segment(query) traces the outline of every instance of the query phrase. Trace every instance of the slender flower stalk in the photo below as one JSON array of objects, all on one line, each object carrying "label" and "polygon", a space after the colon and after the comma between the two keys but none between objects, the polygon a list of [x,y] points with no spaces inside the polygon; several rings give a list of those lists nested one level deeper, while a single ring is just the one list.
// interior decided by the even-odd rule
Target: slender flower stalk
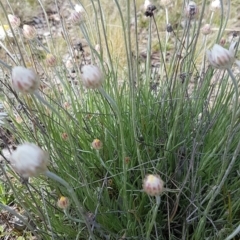
[{"label": "slender flower stalk", "polygon": [[108,100],[116,115],[117,115],[118,125],[119,125],[121,142],[122,154],[123,173],[123,201],[125,206],[126,212],[128,208],[127,199],[126,182],[127,184],[127,171],[126,164],[124,160],[125,156],[126,156],[125,147],[125,141],[124,137],[123,128],[122,122],[121,115],[120,111],[116,103],[105,91],[101,86],[98,90],[102,95],[102,96]]},{"label": "slender flower stalk", "polygon": [[74,218],[70,215],[68,209],[65,209],[63,210],[65,215],[66,215],[66,217],[72,221],[80,223],[84,223],[84,221],[82,219]]},{"label": "slender flower stalk", "polygon": [[[15,171],[19,173],[22,177],[26,178],[33,177],[38,177],[41,173],[65,186],[76,205],[81,218],[83,219],[88,229],[90,235],[92,239],[95,239],[91,230],[91,227],[87,219],[84,214],[83,208],[79,202],[77,197],[72,187],[64,180],[62,178],[51,172],[47,168],[48,162],[48,154],[41,149],[41,148],[36,145],[32,143],[25,143],[18,146],[16,150],[11,154],[10,159],[11,164]],[[67,204],[67,200],[62,199],[61,206],[66,208]]]},{"label": "slender flower stalk", "polygon": [[65,121],[60,114],[59,111],[58,111],[50,104],[39,94],[40,93],[36,91],[33,93],[36,98],[42,103],[45,105],[55,113],[59,118],[62,122],[63,123],[65,123]]},{"label": "slender flower stalk", "polygon": [[[39,94],[38,89],[40,85],[40,81],[39,76],[35,73],[33,69],[29,69],[21,66],[17,66],[12,68],[12,84],[15,91],[25,94],[32,94],[41,102],[51,109],[59,118],[64,124],[64,120],[59,113],[53,106],[43,99],[43,97]],[[92,88],[93,84],[91,81],[91,86]],[[96,86],[96,81],[94,83]],[[95,76],[94,73],[93,76]]]},{"label": "slender flower stalk", "polygon": [[[2,42],[1,40],[0,42],[0,47],[1,47],[6,51],[13,61],[14,63],[15,61],[14,56],[12,54],[6,47]],[[12,67],[0,59],[0,64],[4,66],[6,68],[11,71],[12,69]]]},{"label": "slender flower stalk", "polygon": [[[203,35],[203,52],[206,52],[207,42],[208,35],[211,33],[211,25],[209,24],[205,24],[207,25],[204,25],[202,29],[201,30],[201,31]],[[204,61],[203,59],[200,72],[200,76],[202,76],[203,70],[204,70],[205,62],[206,57],[204,55]]]},{"label": "slender flower stalk", "polygon": [[92,240],[96,239],[95,238],[92,232],[91,227],[88,221],[88,220],[84,214],[83,208],[78,200],[77,196],[74,191],[72,187],[63,179],[55,174],[49,171],[46,171],[44,174],[48,177],[58,182],[64,186],[68,191],[70,196],[71,196],[77,207],[78,211],[79,212],[81,217],[86,225],[88,229],[88,231],[92,239]]},{"label": "slender flower stalk", "polygon": [[155,206],[153,210],[153,213],[152,218],[147,231],[146,238],[148,240],[150,240],[150,236],[154,223],[155,225],[156,219],[156,218],[159,206],[160,206],[161,200],[160,196],[155,196],[156,200],[156,202]]},{"label": "slender flower stalk", "polygon": [[[230,162],[227,162],[226,165],[227,167],[225,171],[221,171],[215,188],[212,190],[211,195],[212,195],[204,212],[202,217],[199,222],[197,229],[198,229],[194,234],[195,236],[199,236],[203,232],[205,228],[207,215],[208,215],[211,207],[214,202],[215,198],[220,195],[219,194],[222,190],[222,188],[224,185],[231,171],[235,165],[234,165],[239,155],[240,149],[240,142],[239,142],[234,153],[232,158]],[[240,227],[238,227],[238,232],[240,229]],[[231,239],[232,238],[228,238],[224,240]]]},{"label": "slender flower stalk", "polygon": [[168,7],[165,7],[165,11],[166,19],[166,24],[168,25],[169,24],[169,20]]},{"label": "slender flower stalk", "polygon": [[[166,61],[167,47],[168,42],[170,37],[170,32],[168,31],[166,31],[165,36],[165,44],[164,57],[164,61]],[[169,25],[169,21],[168,10],[168,6],[165,6],[165,9],[166,23],[167,28]]]},{"label": "slender flower stalk", "polygon": [[214,14],[214,11],[211,12],[210,21],[209,21],[211,25],[212,23],[213,18]]},{"label": "slender flower stalk", "polygon": [[232,129],[234,124],[235,124],[236,119],[236,115],[238,107],[238,101],[239,95],[238,84],[236,79],[233,74],[232,70],[229,68],[227,68],[228,73],[231,79],[234,86],[235,92],[235,99],[232,118],[231,128],[229,129]]},{"label": "slender flower stalk", "polygon": [[152,218],[147,230],[146,239],[149,240],[150,240],[150,236],[153,226],[155,223],[158,210],[161,201],[160,194],[163,192],[164,188],[164,183],[160,177],[161,176],[157,175],[149,174],[148,176],[147,174],[143,181],[143,190],[150,196],[155,196],[156,199],[156,203],[154,208],[153,209],[153,213]]},{"label": "slender flower stalk", "polygon": [[[239,96],[238,85],[236,80],[232,72],[231,67],[235,59],[234,55],[235,55],[234,49],[235,43],[233,43],[228,51],[222,47],[218,45],[214,45],[212,51],[208,51],[208,58],[211,65],[216,68],[221,69],[227,70],[230,77],[234,86],[235,94],[235,98],[231,121],[230,126],[226,134],[226,142],[227,142],[222,159],[225,160],[226,156],[229,151],[229,144],[228,144],[231,140],[235,123],[237,119],[238,100]],[[219,194],[222,189],[222,187],[227,179],[228,176],[233,167],[240,150],[240,142],[236,149],[232,158],[231,162],[223,161],[221,168],[221,170],[216,183],[216,187],[212,190],[210,199],[204,213],[203,217],[199,220],[198,232],[195,232],[196,236],[202,232],[205,227],[206,222],[206,218],[215,199]]]},{"label": "slender flower stalk", "polygon": [[146,68],[146,78],[149,82],[150,81],[151,75],[151,59],[152,43],[152,17],[150,17],[149,20],[149,28],[148,26],[149,31],[148,38],[147,47],[147,51]]},{"label": "slender flower stalk", "polygon": [[233,110],[231,126],[229,131],[231,134],[231,131],[236,120],[236,116],[238,104],[238,97],[239,97],[237,80],[235,78],[232,72],[231,68],[235,60],[237,64],[238,66],[240,61],[236,61],[235,58],[235,49],[234,49],[236,44],[234,41],[230,46],[229,50],[226,49],[217,44],[216,43],[211,51],[207,50],[207,56],[210,63],[214,68],[227,70],[230,77],[234,86],[235,92],[235,101]]}]

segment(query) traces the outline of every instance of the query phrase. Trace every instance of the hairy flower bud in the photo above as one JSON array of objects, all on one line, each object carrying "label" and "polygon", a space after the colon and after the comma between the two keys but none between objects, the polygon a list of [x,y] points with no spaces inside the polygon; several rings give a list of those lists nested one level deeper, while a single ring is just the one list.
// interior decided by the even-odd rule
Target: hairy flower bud
[{"label": "hairy flower bud", "polygon": [[157,175],[149,174],[148,176],[147,174],[143,181],[143,189],[148,195],[153,196],[157,196],[161,194],[163,192],[164,188],[164,183],[162,179],[161,179],[159,175]]},{"label": "hairy flower bud", "polygon": [[56,65],[57,61],[56,57],[52,54],[48,53],[50,54],[47,54],[45,61],[47,65],[47,66],[52,67],[54,67]]},{"label": "hairy flower bud", "polygon": [[190,1],[188,5],[186,5],[185,12],[186,17],[190,19],[194,19],[195,17],[198,13],[198,8],[195,2],[191,1]]},{"label": "hairy flower bud", "polygon": [[213,50],[207,50],[207,54],[208,60],[213,67],[219,69],[224,69],[231,68],[232,65],[235,60],[235,53],[234,46],[235,48],[235,43],[232,43],[230,46],[229,50],[228,50],[217,44],[214,45],[212,49]]},{"label": "hairy flower bud", "polygon": [[98,139],[94,139],[94,140],[91,145],[92,145],[92,148],[96,150],[100,150],[103,146],[102,142]]},{"label": "hairy flower bud", "polygon": [[89,89],[95,89],[101,87],[103,80],[103,74],[99,67],[98,67],[94,65],[84,65],[81,70],[82,73],[81,74],[82,82],[85,87]]},{"label": "hairy flower bud", "polygon": [[58,207],[62,209],[64,209],[68,208],[70,204],[69,203],[69,199],[67,197],[61,196],[57,203]]},{"label": "hairy flower bud", "polygon": [[14,15],[10,14],[8,14],[8,18],[11,25],[13,29],[15,29],[19,27],[20,25],[20,19]]},{"label": "hairy flower bud", "polygon": [[40,82],[38,77],[35,72],[31,69],[26,68],[21,66],[17,66],[12,68],[12,83],[13,87],[17,92],[28,93],[32,93],[39,88]]},{"label": "hairy flower bud", "polygon": [[203,35],[207,35],[211,33],[211,28],[210,24],[207,24],[203,26],[201,30],[201,31]]},{"label": "hairy flower bud", "polygon": [[84,14],[85,10],[84,9],[81,5],[77,4],[76,4],[73,11],[71,13],[70,17],[70,21],[74,24],[80,23],[80,22],[84,20]]},{"label": "hairy flower bud", "polygon": [[82,18],[81,13],[79,13],[75,11],[73,11],[70,16],[70,21],[74,24],[80,23],[82,20]]},{"label": "hairy flower bud", "polygon": [[68,140],[68,134],[65,132],[61,134],[62,139],[64,140]]},{"label": "hairy flower bud", "polygon": [[30,40],[34,39],[36,37],[37,33],[37,32],[35,28],[35,27],[28,25],[23,25],[23,33],[24,37]]},{"label": "hairy flower bud", "polygon": [[167,32],[169,33],[173,32],[173,28],[171,24],[169,22],[166,27]]},{"label": "hairy flower bud", "polygon": [[10,162],[14,170],[17,172],[24,178],[34,177],[39,175],[47,171],[48,159],[48,154],[36,145],[32,143],[26,143],[19,145],[15,151],[13,151],[10,157]]},{"label": "hairy flower bud", "polygon": [[219,42],[220,45],[223,46],[226,44],[226,39],[225,38],[221,38]]}]

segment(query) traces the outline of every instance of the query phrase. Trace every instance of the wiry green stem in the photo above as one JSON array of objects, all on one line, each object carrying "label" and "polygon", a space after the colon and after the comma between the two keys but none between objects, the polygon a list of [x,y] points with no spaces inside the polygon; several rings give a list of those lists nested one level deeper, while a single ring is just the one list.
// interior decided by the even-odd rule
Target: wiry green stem
[{"label": "wiry green stem", "polygon": [[83,208],[78,200],[77,196],[74,191],[72,187],[63,179],[55,174],[49,171],[45,172],[45,175],[50,178],[58,182],[64,186],[68,191],[70,196],[71,196],[75,203],[77,207],[79,213],[87,227],[90,237],[91,235],[92,240],[96,239],[95,238],[91,229],[91,227],[85,215],[84,214]]},{"label": "wiry green stem", "polygon": [[161,200],[160,196],[156,196],[156,204],[153,210],[153,215],[149,226],[147,232],[146,236],[146,240],[150,240],[150,236],[154,223],[155,223],[158,210],[158,209],[160,205]]},{"label": "wiry green stem", "polygon": [[125,142],[123,128],[122,122],[121,115],[120,111],[117,105],[113,99],[108,95],[102,87],[100,89],[99,87],[99,92],[108,100],[112,107],[114,111],[117,116],[118,123],[120,132],[121,145],[122,155],[123,176],[123,182],[122,180],[123,186],[123,200],[124,208],[127,212],[128,210],[127,191],[126,192],[127,175],[127,171],[126,164],[124,160],[125,156],[126,156],[125,149]]},{"label": "wiry green stem", "polygon": [[226,142],[226,147],[224,151],[223,157],[223,161],[220,173],[216,184],[216,188],[212,191],[212,195],[204,212],[203,216],[200,220],[198,226],[197,233],[196,231],[195,236],[200,236],[200,235],[203,231],[205,227],[206,221],[207,216],[213,203],[215,199],[219,194],[225,182],[233,167],[238,155],[240,151],[240,142],[239,142],[237,147],[232,158],[231,162],[229,163],[225,160],[229,149],[232,136],[233,132],[234,125],[236,121],[237,112],[238,104],[238,96],[239,98],[238,87],[237,82],[231,70],[232,69],[227,69],[228,73],[232,80],[235,90],[235,100],[233,108],[232,117],[231,123],[227,133]]}]

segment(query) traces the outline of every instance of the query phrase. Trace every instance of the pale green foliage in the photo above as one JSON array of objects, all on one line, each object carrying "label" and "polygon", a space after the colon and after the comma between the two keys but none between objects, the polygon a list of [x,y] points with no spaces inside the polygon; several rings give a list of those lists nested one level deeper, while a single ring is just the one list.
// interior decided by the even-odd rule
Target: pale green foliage
[{"label": "pale green foliage", "polygon": [[[152,239],[224,239],[238,226],[240,201],[239,156],[239,107],[234,97],[236,92],[227,72],[212,70],[205,57],[205,50],[224,36],[229,12],[226,4],[224,18],[218,13],[213,15],[214,32],[206,38],[200,33],[201,23],[210,21],[209,1],[200,1],[206,9],[202,12],[200,3],[197,21],[184,19],[182,1],[175,1],[174,7],[169,9],[169,20],[175,31],[167,34],[165,30],[166,24],[165,10],[156,2],[158,10],[152,18],[144,18],[144,11],[140,9],[141,1],[93,1],[80,1],[86,10],[85,21],[73,27],[74,32],[83,43],[83,52],[78,53],[77,58],[71,39],[71,30],[63,28],[62,36],[48,38],[45,44],[35,40],[22,44],[21,33],[16,34],[16,40],[20,47],[4,45],[11,58],[3,59],[10,65],[27,65],[42,73],[40,95],[44,101],[40,101],[33,95],[18,95],[13,92],[8,78],[2,80],[4,93],[4,107],[13,123],[6,126],[19,142],[33,142],[50,154],[50,170],[65,179],[74,189],[92,228],[96,239],[145,239],[149,233]],[[45,239],[88,239],[88,233],[77,213],[75,205],[72,201],[67,213],[57,207],[57,200],[62,196],[71,198],[66,189],[44,176],[30,180],[30,184],[21,184],[7,161],[8,168],[7,173],[13,175],[14,180],[7,178],[7,184],[14,190],[15,204],[20,208],[25,210],[29,218],[40,229],[35,233]],[[96,90],[87,90],[82,87],[80,65],[90,61],[101,68],[105,77],[102,87]],[[155,199],[142,192],[142,182],[146,174],[159,174],[165,183],[165,189],[161,197],[160,207],[156,210]],[[59,60],[54,68],[47,66],[45,58],[49,51]],[[102,144],[99,150],[92,149],[93,139],[99,139]],[[67,51],[72,58],[73,62],[65,62],[64,55]],[[68,78],[74,68],[75,82]],[[99,52],[95,50],[96,43],[100,45]],[[234,71],[234,77],[239,78],[238,72]],[[14,61],[16,52],[20,57]],[[8,76],[11,71],[4,69]]]}]

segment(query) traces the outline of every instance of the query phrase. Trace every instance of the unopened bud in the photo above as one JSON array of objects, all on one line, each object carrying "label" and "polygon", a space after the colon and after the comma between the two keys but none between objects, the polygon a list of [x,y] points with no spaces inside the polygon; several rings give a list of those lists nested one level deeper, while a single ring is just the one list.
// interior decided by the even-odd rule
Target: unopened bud
[{"label": "unopened bud", "polygon": [[20,25],[20,20],[17,16],[10,14],[8,14],[8,18],[11,25],[13,29],[15,29],[19,27]]},{"label": "unopened bud", "polygon": [[65,131],[63,134],[62,132],[62,136],[61,134],[63,140],[68,140],[68,135]]},{"label": "unopened bud", "polygon": [[219,43],[220,43],[221,46],[224,46],[226,43],[226,39],[225,38],[221,38]]},{"label": "unopened bud", "polygon": [[98,139],[94,139],[94,140],[91,145],[92,145],[92,148],[96,150],[100,150],[103,146],[102,142]]},{"label": "unopened bud", "polygon": [[69,206],[69,199],[67,197],[61,196],[57,203],[58,207],[62,209],[67,209]]},{"label": "unopened bud", "polygon": [[185,11],[186,17],[190,19],[194,19],[195,17],[198,13],[198,8],[195,2],[191,1],[190,1],[188,5],[186,6]]},{"label": "unopened bud", "polygon": [[211,28],[210,24],[207,24],[204,26],[203,27],[201,30],[201,31],[203,35],[207,35],[211,33]]},{"label": "unopened bud", "polygon": [[171,24],[169,23],[168,22],[166,29],[168,33],[173,32],[173,28]]},{"label": "unopened bud", "polygon": [[150,174],[146,176],[143,181],[143,189],[148,195],[153,196],[157,196],[161,194],[163,192],[164,188],[164,183],[162,179],[161,179],[159,175],[156,175]]},{"label": "unopened bud", "polygon": [[217,44],[214,45],[212,49],[213,50],[208,50],[207,53],[208,60],[213,67],[219,69],[226,69],[230,68],[235,60],[235,44],[237,44],[233,42],[230,46],[229,50],[228,50]]},{"label": "unopened bud", "polygon": [[36,37],[37,33],[37,32],[35,28],[35,27],[28,25],[23,25],[23,33],[24,37],[30,40],[34,39]]},{"label": "unopened bud", "polygon": [[47,65],[47,66],[52,67],[54,67],[55,66],[57,62],[56,57],[52,54],[48,53],[50,54],[47,54],[45,61]]},{"label": "unopened bud", "polygon": [[82,21],[82,17],[81,13],[79,13],[75,11],[73,11],[70,16],[70,21],[74,24],[80,23]]}]

